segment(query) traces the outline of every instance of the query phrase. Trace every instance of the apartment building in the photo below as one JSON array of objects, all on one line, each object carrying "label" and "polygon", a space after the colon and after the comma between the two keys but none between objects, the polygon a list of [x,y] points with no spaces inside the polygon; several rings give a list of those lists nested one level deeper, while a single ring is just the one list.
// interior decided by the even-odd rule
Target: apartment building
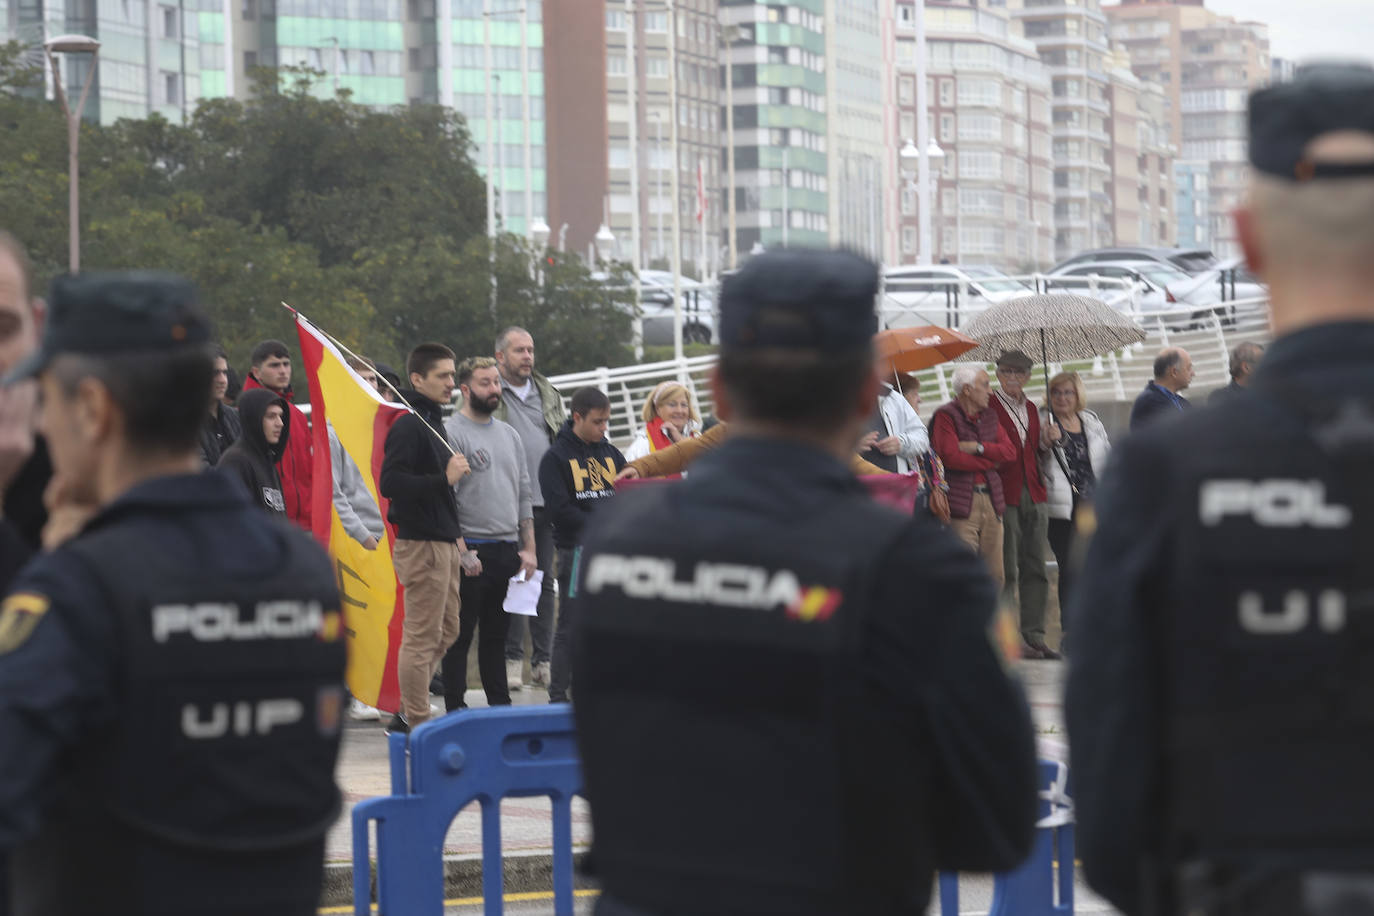
[{"label": "apartment building", "polygon": [[1129,69],[1125,54],[1111,61],[1109,96],[1110,111],[1109,130],[1111,138],[1108,222],[1110,226],[1110,244],[1126,246],[1172,246],[1177,238],[1177,227],[1173,215],[1175,205],[1174,151],[1169,136],[1169,100],[1160,86],[1137,79]]},{"label": "apartment building", "polygon": [[[661,0],[605,0],[605,126],[607,134],[607,181],[606,222],[616,237],[620,257],[631,259],[634,209],[639,212],[640,264],[666,266],[671,258],[673,211],[676,206],[680,228],[681,259],[688,274],[702,276],[719,270],[724,221],[721,204],[724,171],[721,154],[723,94],[719,64],[720,35],[717,0],[674,0],[671,7]],[[631,190],[632,156],[638,169],[639,195],[637,202]],[[677,169],[678,197],[673,201],[672,170]],[[675,118],[678,155],[674,163],[672,139]],[[631,143],[631,118],[634,123],[634,148]],[[668,79],[674,65],[677,79]]]},{"label": "apartment building", "polygon": [[1112,184],[1111,85],[1107,20],[1098,0],[1070,4],[1060,0],[1010,0],[1011,14],[1019,22],[1027,39],[1033,43],[1049,73],[1052,89],[1052,131],[1055,148],[1055,168],[1056,260],[1086,249],[1113,243]]},{"label": "apartment building", "polygon": [[[927,0],[925,7],[927,46],[927,82],[932,136],[945,156],[931,167],[936,187],[932,196],[933,260],[972,264],[986,263],[1009,269],[1048,265],[1054,258],[1055,225],[1049,72],[1006,10],[969,0]],[[899,136],[904,140],[916,138],[915,69],[915,3],[896,0],[896,94]],[[899,196],[900,261],[914,263],[918,244],[918,195],[914,180],[903,181]]]},{"label": "apartment building", "polygon": [[1266,25],[1239,21],[1206,9],[1201,0],[1124,0],[1120,5],[1107,8],[1114,40],[1122,44],[1129,53],[1133,72],[1140,78],[1160,85],[1169,95],[1173,106],[1171,132],[1181,160],[1209,163],[1207,235],[1205,240],[1220,256],[1238,252],[1230,213],[1239,202],[1246,174],[1246,105],[1249,92],[1273,77]]},{"label": "apartment building", "polygon": [[885,156],[897,154],[885,129],[885,79],[891,79],[883,29],[883,12],[891,0],[827,0],[825,25],[827,70],[827,127],[829,231],[831,244],[854,250],[876,259],[882,258],[885,211],[896,205],[895,189]]}]

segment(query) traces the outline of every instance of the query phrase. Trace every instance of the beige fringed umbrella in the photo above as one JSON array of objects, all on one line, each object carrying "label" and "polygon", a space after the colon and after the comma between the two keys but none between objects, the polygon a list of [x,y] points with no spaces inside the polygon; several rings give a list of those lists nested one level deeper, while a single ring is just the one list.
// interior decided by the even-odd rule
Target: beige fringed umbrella
[{"label": "beige fringed umbrella", "polygon": [[1089,359],[1145,339],[1145,331],[1130,319],[1099,300],[1084,296],[1068,294],[1044,294],[1009,300],[991,306],[961,330],[980,345],[957,358],[962,362],[993,363],[1003,351],[1020,350],[1033,357],[1038,352],[1048,388],[1048,363],[1079,359]]}]

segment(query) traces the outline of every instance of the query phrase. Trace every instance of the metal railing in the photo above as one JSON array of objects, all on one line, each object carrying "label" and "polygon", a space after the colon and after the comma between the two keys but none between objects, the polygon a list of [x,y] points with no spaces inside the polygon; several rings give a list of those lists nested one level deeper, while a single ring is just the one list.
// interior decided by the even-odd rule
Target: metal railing
[{"label": "metal railing", "polygon": [[[1197,392],[1223,386],[1229,381],[1229,350],[1242,341],[1268,342],[1270,334],[1267,298],[1236,300],[1209,306],[1183,305],[1164,311],[1140,313],[1136,307],[1138,296],[1131,284],[1103,279],[1098,296],[1129,314],[1148,332],[1145,342],[1092,359],[1050,366],[1051,375],[1063,368],[1079,371],[1089,401],[1124,401],[1134,398],[1152,376],[1153,356],[1165,346],[1182,346],[1191,356],[1195,371],[1193,387]],[[707,379],[716,357],[704,356],[610,369],[605,367],[550,378],[567,402],[578,388],[592,384],[606,392],[613,403],[608,437],[619,445],[628,444],[643,427],[641,412],[648,393],[661,381],[675,379],[685,383],[703,417],[714,411]],[[949,381],[954,365],[948,363],[915,374],[922,396],[924,418],[953,396]],[[1044,403],[1044,374],[1037,367],[1025,390],[1038,403]],[[969,316],[984,310],[987,306],[967,307],[962,313]],[[886,307],[880,311],[884,319],[894,317]]]}]

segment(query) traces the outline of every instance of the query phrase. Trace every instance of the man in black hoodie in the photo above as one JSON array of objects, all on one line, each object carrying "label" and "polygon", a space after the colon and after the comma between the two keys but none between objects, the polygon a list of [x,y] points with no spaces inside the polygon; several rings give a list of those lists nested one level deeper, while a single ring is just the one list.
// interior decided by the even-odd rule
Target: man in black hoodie
[{"label": "man in black hoodie", "polygon": [[242,425],[242,433],[237,441],[226,450],[216,467],[242,480],[255,504],[278,516],[285,517],[285,505],[277,464],[287,445],[290,428],[290,415],[286,400],[269,389],[256,388],[242,393],[238,408]]},{"label": "man in black hoodie", "polygon": [[583,387],[571,398],[571,415],[541,460],[538,476],[548,514],[552,521],[557,560],[560,607],[554,642],[549,690],[550,702],[566,702],[571,679],[571,665],[569,636],[572,624],[568,600],[576,575],[582,529],[595,506],[614,495],[613,482],[626,463],[622,453],[605,439],[611,405],[606,394],[594,387]]},{"label": "man in black hoodie", "polygon": [[413,349],[406,364],[412,390],[403,393],[414,412],[398,417],[387,434],[380,478],[381,495],[391,502],[386,516],[396,529],[393,557],[396,574],[404,590],[404,622],[398,656],[398,679],[402,705],[385,729],[404,733],[430,717],[429,685],[448,647],[456,641],[459,629],[460,571],[477,576],[482,568],[475,552],[468,552],[460,531],[454,485],[470,470],[465,456],[453,449],[445,434],[442,406],[450,403],[455,385],[455,359],[453,351],[441,344],[427,342]]}]

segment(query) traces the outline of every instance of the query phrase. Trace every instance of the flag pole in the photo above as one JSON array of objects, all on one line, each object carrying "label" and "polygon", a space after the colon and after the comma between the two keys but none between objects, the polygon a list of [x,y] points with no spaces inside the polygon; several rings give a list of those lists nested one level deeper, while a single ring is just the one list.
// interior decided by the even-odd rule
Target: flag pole
[{"label": "flag pole", "polygon": [[[412,414],[443,443],[451,455],[459,454],[444,434],[435,429],[421,416],[415,411],[396,388],[380,373],[376,373],[376,377],[397,397],[399,403],[404,409]],[[347,356],[362,362],[363,358],[354,353],[345,345],[296,309],[282,300],[281,305],[293,314],[297,319],[302,321],[318,332]]]}]

